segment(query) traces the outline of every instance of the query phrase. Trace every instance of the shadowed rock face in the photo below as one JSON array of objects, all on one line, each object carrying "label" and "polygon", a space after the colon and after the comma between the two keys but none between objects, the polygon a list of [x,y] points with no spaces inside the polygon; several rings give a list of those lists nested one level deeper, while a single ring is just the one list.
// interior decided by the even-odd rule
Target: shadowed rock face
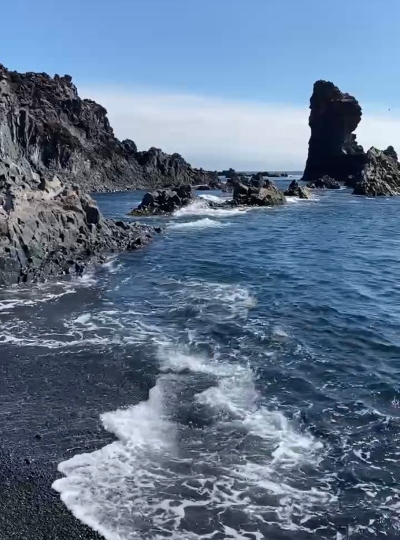
[{"label": "shadowed rock face", "polygon": [[283,192],[278,189],[272,181],[266,180],[264,183],[263,187],[255,187],[242,184],[236,184],[234,188],[232,203],[238,206],[272,206],[285,204],[287,202]]},{"label": "shadowed rock face", "polygon": [[359,174],[365,159],[363,148],[357,144],[355,135],[353,133],[361,120],[362,111],[358,102],[353,96],[341,92],[333,83],[320,80],[315,83],[313,93],[310,102],[310,110],[309,125],[311,129],[311,136],[309,142],[309,152],[303,179],[308,182],[314,182],[324,176],[328,176],[339,181],[345,181],[350,176]]},{"label": "shadowed rock face", "polygon": [[299,186],[298,182],[294,179],[290,184],[286,191],[284,193],[285,197],[297,197],[301,199],[309,199],[310,197],[308,192],[306,188]]},{"label": "shadowed rock face", "polygon": [[22,168],[51,177],[56,173],[62,183],[72,182],[89,191],[103,191],[141,188],[153,186],[191,184],[207,184],[211,180],[217,178],[215,174],[193,168],[178,154],[169,155],[156,148],[143,152],[138,152],[135,143],[129,140],[120,141],[115,137],[107,117],[106,109],[92,100],[80,98],[70,75],[51,77],[44,73],[19,73],[10,71],[0,64],[0,156],[6,156]]},{"label": "shadowed rock face", "polygon": [[173,189],[161,190],[153,192],[149,192],[145,194],[139,206],[131,211],[129,215],[138,216],[172,214],[174,211],[187,205],[193,200],[193,195],[191,186],[181,186]]}]

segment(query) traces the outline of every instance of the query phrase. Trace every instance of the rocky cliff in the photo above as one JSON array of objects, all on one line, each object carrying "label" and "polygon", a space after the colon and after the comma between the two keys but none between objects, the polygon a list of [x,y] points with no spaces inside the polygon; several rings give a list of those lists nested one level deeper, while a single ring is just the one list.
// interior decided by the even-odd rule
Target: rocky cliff
[{"label": "rocky cliff", "polygon": [[0,64],[0,157],[6,157],[22,169],[50,179],[55,173],[62,183],[73,182],[83,189],[90,191],[120,190],[169,185],[196,184],[206,184],[216,179],[216,174],[192,168],[179,154],[169,155],[155,148],[140,153],[132,140],[118,141],[108,120],[105,108],[91,100],[80,98],[70,75],[51,77],[44,73],[19,73],[10,71]]}]

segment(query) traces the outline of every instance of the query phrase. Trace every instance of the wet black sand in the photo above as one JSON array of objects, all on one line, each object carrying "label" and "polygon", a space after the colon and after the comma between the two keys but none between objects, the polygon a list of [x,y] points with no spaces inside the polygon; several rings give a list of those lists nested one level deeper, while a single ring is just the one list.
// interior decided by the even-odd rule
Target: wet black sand
[{"label": "wet black sand", "polygon": [[89,358],[86,351],[52,351],[36,348],[9,349],[2,345],[0,360],[0,540],[98,540],[102,537],[78,521],[61,502],[59,494],[52,489],[52,483],[60,476],[57,470],[58,463],[79,453],[93,451],[112,441],[111,435],[104,431],[99,420],[100,413],[143,399],[152,385],[152,381],[141,380],[141,386],[133,382],[129,363],[136,362],[134,358],[126,358],[121,364],[121,350],[117,356],[112,350],[92,350]]}]

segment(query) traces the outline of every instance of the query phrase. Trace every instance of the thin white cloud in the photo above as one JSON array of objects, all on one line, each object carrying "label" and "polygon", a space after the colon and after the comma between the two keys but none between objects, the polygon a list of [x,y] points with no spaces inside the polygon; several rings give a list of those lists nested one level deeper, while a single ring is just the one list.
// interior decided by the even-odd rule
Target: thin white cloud
[{"label": "thin white cloud", "polygon": [[[104,105],[108,110],[110,121],[118,138],[129,138],[135,141],[140,149],[147,149],[154,145],[169,153],[180,152],[192,165],[213,170],[230,167],[240,170],[302,170],[306,159],[309,135],[308,120],[308,106],[298,107],[288,105],[227,100],[189,95],[175,95],[134,90],[130,91],[112,88],[82,88],[80,94]],[[371,113],[365,111],[358,132],[358,141],[367,148],[373,145],[383,148],[391,144],[400,149],[400,116],[374,112],[370,106]]]}]

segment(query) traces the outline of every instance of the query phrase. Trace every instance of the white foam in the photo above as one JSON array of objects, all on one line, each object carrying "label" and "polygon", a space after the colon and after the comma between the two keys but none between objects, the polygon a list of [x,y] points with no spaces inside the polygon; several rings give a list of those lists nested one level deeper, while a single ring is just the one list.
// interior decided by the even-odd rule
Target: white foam
[{"label": "white foam", "polygon": [[[101,419],[105,428],[117,436],[119,440],[91,454],[78,455],[58,466],[65,478],[55,481],[52,487],[61,493],[62,499],[75,516],[102,534],[109,540],[131,540],[139,538],[163,539],[163,532],[175,539],[212,539],[217,532],[224,532],[226,538],[248,538],[249,531],[234,528],[221,517],[218,530],[202,535],[181,529],[186,516],[186,509],[204,506],[216,515],[227,509],[246,513],[250,521],[263,522],[265,512],[277,512],[277,522],[282,520],[287,527],[307,530],[305,525],[294,525],[292,518],[293,508],[304,509],[303,515],[311,515],[307,508],[330,499],[330,493],[315,489],[304,491],[292,485],[291,475],[300,462],[314,463],[323,446],[308,435],[300,434],[281,412],[270,410],[261,403],[250,366],[230,362],[220,356],[210,357],[195,354],[170,344],[159,351],[162,374],[149,395],[149,399],[135,406],[102,415]],[[212,373],[217,379],[217,386],[213,386],[195,396],[197,402],[213,411],[226,413],[221,417],[217,416],[211,427],[205,428],[194,446],[192,440],[196,432],[190,431],[184,436],[186,427],[171,421],[170,416],[182,399],[179,389],[185,385],[183,369],[197,374]],[[256,461],[244,451],[237,453],[233,444],[228,458],[223,449],[232,445],[230,432],[237,429],[259,438]],[[262,490],[274,498],[275,506],[265,507],[256,502]],[[256,489],[257,495],[251,496],[251,489]]]},{"label": "white foam", "polygon": [[118,258],[113,258],[108,261],[102,265],[102,268],[109,272],[110,274],[114,274],[118,272],[122,267],[122,264],[118,262]]},{"label": "white foam", "polygon": [[[157,485],[157,481],[165,480],[163,470],[156,470],[161,458],[173,453],[175,442],[175,425],[164,418],[164,402],[163,382],[161,379],[149,394],[149,399],[135,406],[102,415],[101,419],[104,427],[117,436],[120,440],[90,454],[77,455],[59,465],[58,469],[66,477],[53,482],[53,488],[59,492],[63,501],[76,517],[110,540],[125,540],[138,537],[136,532],[132,527],[146,521],[146,517],[154,513],[151,497]],[[131,498],[130,485],[132,486],[134,498]],[[154,526],[158,522],[154,518]]]},{"label": "white foam", "polygon": [[286,196],[287,203],[293,204],[297,204],[307,199],[300,199],[299,197],[293,196]]},{"label": "white foam", "polygon": [[242,208],[211,208],[207,206],[206,201],[199,199],[189,205],[182,208],[172,214],[176,217],[199,216],[221,217],[228,216],[242,215],[248,211],[248,209]]},{"label": "white foam", "polygon": [[67,282],[48,282],[44,283],[39,283],[29,287],[20,286],[16,287],[11,287],[1,292],[8,297],[0,300],[0,312],[10,312],[16,308],[21,307],[31,307],[42,303],[46,303],[58,299],[67,294],[71,294],[75,292],[74,284]]},{"label": "white foam", "polygon": [[179,223],[170,224],[168,227],[170,229],[192,229],[213,228],[218,228],[223,227],[229,225],[229,223],[219,221],[212,219],[204,218],[194,221]]},{"label": "white foam", "polygon": [[223,198],[221,197],[209,194],[200,194],[199,197],[205,200],[216,202],[222,202],[223,200]]},{"label": "white foam", "polygon": [[75,319],[75,323],[82,324],[86,324],[91,318],[91,314],[87,313],[81,315]]}]

